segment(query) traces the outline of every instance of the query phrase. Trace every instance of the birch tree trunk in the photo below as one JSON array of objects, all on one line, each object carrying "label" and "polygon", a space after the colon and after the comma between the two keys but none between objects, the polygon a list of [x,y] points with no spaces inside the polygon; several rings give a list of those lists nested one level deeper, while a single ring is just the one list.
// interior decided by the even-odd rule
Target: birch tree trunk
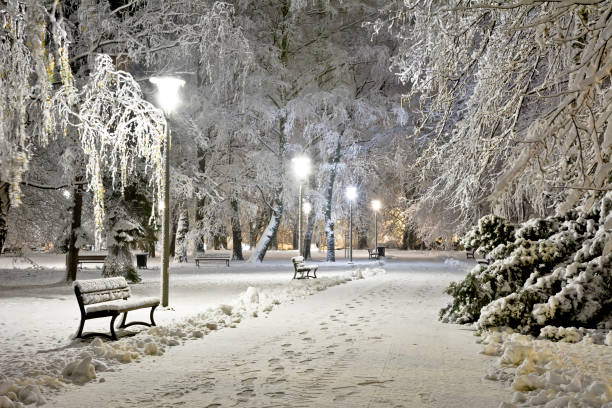
[{"label": "birch tree trunk", "polygon": [[230,202],[232,209],[231,225],[232,227],[232,239],[233,245],[232,256],[232,260],[244,260],[242,250],[242,232],[240,223],[238,202],[236,199],[232,199]]},{"label": "birch tree trunk", "polygon": [[341,139],[339,135],[335,152],[331,162],[332,166],[331,167],[325,194],[325,229],[327,245],[327,261],[331,262],[335,262],[335,242],[334,221],[332,218],[332,208],[333,190],[337,169],[337,165],[339,162],[341,154]]},{"label": "birch tree trunk", "polygon": [[10,203],[9,190],[10,184],[5,182],[0,182],[0,253],[2,253],[5,243],[8,231],[7,221],[8,219],[8,214],[10,207]]},{"label": "birch tree trunk", "polygon": [[283,209],[282,202],[280,198],[280,193],[277,193],[270,220],[267,226],[257,244],[250,259],[250,263],[262,262],[268,249],[271,244],[274,237],[275,237],[279,227]]},{"label": "birch tree trunk", "polygon": [[312,259],[311,252],[312,237],[314,228],[315,217],[315,213],[313,209],[308,215],[306,228],[304,238],[304,257],[307,261]]},{"label": "birch tree trunk", "polygon": [[83,196],[83,191],[81,185],[76,185],[73,191],[73,201],[71,207],[72,216],[68,241],[68,250],[66,256],[66,274],[65,281],[70,282],[75,281],[77,276],[79,247],[77,245],[77,238],[81,227]]},{"label": "birch tree trunk", "polygon": [[189,226],[188,212],[186,209],[182,209],[179,218],[177,226],[176,238],[175,247],[175,261],[182,263],[187,262],[187,237]]}]

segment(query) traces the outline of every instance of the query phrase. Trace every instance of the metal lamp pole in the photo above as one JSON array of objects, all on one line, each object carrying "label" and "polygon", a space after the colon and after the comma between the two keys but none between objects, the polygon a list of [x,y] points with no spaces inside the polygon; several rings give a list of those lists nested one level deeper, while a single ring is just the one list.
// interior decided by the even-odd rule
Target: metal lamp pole
[{"label": "metal lamp pole", "polygon": [[375,211],[375,245],[376,251],[378,247],[377,242],[377,237],[378,239],[377,232],[377,211]]},{"label": "metal lamp pole", "polygon": [[303,188],[303,184],[300,180],[299,189],[299,199],[298,222],[298,254],[303,257],[302,238],[302,212]]},{"label": "metal lamp pole", "polygon": [[353,239],[352,216],[352,204],[353,200],[357,197],[357,191],[355,187],[351,186],[346,189],[346,195],[349,201],[349,263],[353,262],[352,252],[353,246]]},{"label": "metal lamp pole", "polygon": [[375,250],[378,251],[378,241],[377,222],[377,214],[380,209],[382,205],[380,201],[378,200],[373,200],[372,203],[372,207],[374,211],[375,217]]},{"label": "metal lamp pole", "polygon": [[170,141],[170,131],[167,125],[164,155],[164,179],[163,202],[164,207],[162,214],[162,242],[161,265],[161,303],[163,307],[167,307],[169,303],[169,267],[170,245],[169,241],[170,197],[170,190],[169,186],[170,178],[170,161],[169,157]]},{"label": "metal lamp pole", "polygon": [[[165,145],[163,161],[164,165],[163,177],[164,181],[163,195],[162,228],[162,246],[160,279],[161,277],[161,303],[163,307],[167,307],[169,303],[169,276],[170,236],[169,232],[170,212],[170,160],[169,156],[170,142],[170,133],[169,126],[166,125]],[[178,90],[186,83],[182,79],[170,77],[150,77],[150,82],[156,85],[158,89],[158,102],[168,118],[178,105],[179,101]]]},{"label": "metal lamp pole", "polygon": [[352,220],[352,200],[349,200],[349,246],[349,262],[353,263],[353,258],[352,254],[353,248],[353,241]]},{"label": "metal lamp pole", "polygon": [[293,157],[292,161],[294,168],[296,174],[299,181],[298,225],[298,255],[303,256],[302,231],[302,217],[303,185],[304,181],[307,177],[310,171],[310,158],[304,156]]}]

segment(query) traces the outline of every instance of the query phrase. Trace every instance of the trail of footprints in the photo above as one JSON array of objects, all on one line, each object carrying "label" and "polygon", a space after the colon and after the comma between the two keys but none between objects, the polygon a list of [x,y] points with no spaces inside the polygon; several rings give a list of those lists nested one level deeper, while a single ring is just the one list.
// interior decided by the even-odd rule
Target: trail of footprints
[{"label": "trail of footprints", "polygon": [[[252,347],[232,359],[240,370],[239,377],[231,377],[234,371],[227,368],[228,361],[218,362],[196,378],[190,377],[179,383],[167,384],[148,393],[135,401],[117,401],[116,406],[132,406],[136,404],[157,407],[158,396],[172,397],[174,406],[184,405],[186,400],[192,401],[196,399],[206,407],[236,406],[241,407],[254,406],[257,397],[257,406],[300,407],[312,406],[310,402],[327,395],[334,403],[348,402],[350,398],[364,398],[361,389],[365,387],[375,387],[367,391],[366,398],[375,398],[376,389],[384,388],[386,383],[392,381],[373,377],[357,378],[350,384],[336,384],[339,374],[347,370],[351,363],[358,355],[360,347],[367,347],[367,342],[378,342],[384,340],[375,328],[386,313],[395,307],[386,300],[393,299],[394,287],[373,288],[361,297],[352,299],[318,322],[314,321],[307,330],[297,332],[289,331],[271,338],[265,349],[275,349],[273,354],[260,350],[260,346]],[[243,356],[250,356],[246,361]]]},{"label": "trail of footprints", "polygon": [[[382,289],[382,295],[374,293],[365,294],[366,298],[355,298],[336,309],[323,320],[310,325],[310,329],[295,333],[289,332],[281,338],[275,339],[277,351],[274,356],[267,356],[263,369],[256,373],[252,371],[243,371],[244,378],[239,379],[236,388],[237,392],[235,400],[237,406],[249,406],[249,400],[259,394],[259,402],[262,395],[266,397],[265,406],[277,406],[308,407],[310,402],[324,395],[331,395],[331,401],[339,403],[357,395],[362,387],[372,387],[383,388],[388,381],[372,377],[355,379],[353,384],[333,386],[342,371],[346,371],[359,352],[359,348],[364,341],[382,341],[383,337],[376,331],[376,323],[382,320],[382,313],[389,305],[379,300],[393,297],[389,291],[394,289]],[[370,296],[379,301],[374,307],[366,308],[364,304],[371,305]],[[321,342],[321,334],[326,334]]]}]

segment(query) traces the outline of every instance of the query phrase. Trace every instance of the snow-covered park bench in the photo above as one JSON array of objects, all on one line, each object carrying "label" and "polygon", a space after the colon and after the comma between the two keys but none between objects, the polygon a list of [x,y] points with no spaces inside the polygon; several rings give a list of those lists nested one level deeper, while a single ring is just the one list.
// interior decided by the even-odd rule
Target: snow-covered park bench
[{"label": "snow-covered park bench", "polygon": [[368,248],[368,253],[369,259],[379,259],[379,254],[377,249],[375,248]]},{"label": "snow-covered park bench", "polygon": [[82,264],[87,263],[104,263],[106,259],[107,255],[79,255],[78,254],[77,259],[78,268],[82,270]]},{"label": "snow-covered park bench", "polygon": [[[304,256],[298,256],[292,258],[294,269],[294,275],[293,279],[301,279],[313,277],[311,278],[317,278],[316,273],[318,269],[318,265],[310,264],[312,265],[306,265],[304,262]],[[314,276],[310,276],[310,272],[312,272]],[[297,277],[298,272],[300,275],[300,277]],[[306,273],[306,276],[303,274]]]},{"label": "snow-covered park bench", "polygon": [[200,255],[195,258],[195,262],[197,267],[199,267],[200,262],[215,261],[221,261],[225,262],[227,267],[229,267],[230,260],[230,256],[226,254],[218,254],[216,255]]},{"label": "snow-covered park bench", "polygon": [[475,250],[470,250],[472,251],[466,251],[466,259],[475,259]]},{"label": "snow-covered park bench", "polygon": [[[160,304],[160,299],[151,297],[141,298],[131,298],[131,291],[124,277],[113,277],[111,278],[84,280],[78,280],[73,283],[75,293],[81,313],[81,319],[76,338],[84,338],[94,336],[101,336],[116,340],[117,338],[114,327],[115,319],[123,312],[123,317],[119,329],[134,325],[156,326],[153,315],[156,307]],[[111,334],[90,332],[83,334],[83,328],[86,320],[111,316],[110,329]],[[151,307],[150,316],[151,323],[135,321],[126,324],[127,315],[129,311],[140,309]]]},{"label": "snow-covered park bench", "polygon": [[22,254],[22,248],[18,247],[4,247],[2,251],[2,254],[6,255],[11,254],[17,255],[18,256]]}]

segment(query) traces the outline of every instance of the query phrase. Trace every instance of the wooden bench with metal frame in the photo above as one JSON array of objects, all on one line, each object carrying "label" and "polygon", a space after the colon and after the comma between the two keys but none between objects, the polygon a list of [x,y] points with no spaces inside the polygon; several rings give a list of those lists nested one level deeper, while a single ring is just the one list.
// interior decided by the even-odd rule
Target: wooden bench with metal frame
[{"label": "wooden bench with metal frame", "polygon": [[[318,269],[318,265],[312,264],[307,266],[304,262],[304,256],[299,256],[291,258],[293,263],[294,269],[294,275],[293,279],[304,279],[312,277],[313,278],[317,278],[316,273]],[[300,275],[300,277],[297,277],[298,272]],[[314,273],[310,276],[310,272]],[[306,276],[303,274],[306,273]]]},{"label": "wooden bench with metal frame", "polygon": [[82,270],[82,264],[89,263],[100,263],[104,264],[107,257],[107,255],[78,255],[77,258],[77,267]]},{"label": "wooden bench with metal frame", "polygon": [[200,263],[200,262],[211,261],[223,261],[225,262],[227,267],[231,266],[230,265],[230,256],[228,255],[200,255],[195,258],[195,263],[198,268]]},{"label": "wooden bench with metal frame", "polygon": [[378,259],[380,258],[379,253],[377,248],[367,248],[369,259]]},{"label": "wooden bench with metal frame", "polygon": [[[131,291],[124,277],[113,277],[111,278],[84,280],[78,280],[73,283],[75,293],[81,314],[81,318],[76,338],[84,338],[95,336],[102,336],[117,341],[114,325],[116,319],[120,314],[124,315],[118,328],[125,328],[133,325],[156,326],[153,315],[156,308],[160,303],[160,299],[151,297],[143,298],[131,298]],[[83,333],[84,322],[89,319],[111,317],[110,328],[110,334],[93,332]],[[150,307],[150,323],[137,321],[126,323],[127,315],[129,311],[140,309]]]}]

